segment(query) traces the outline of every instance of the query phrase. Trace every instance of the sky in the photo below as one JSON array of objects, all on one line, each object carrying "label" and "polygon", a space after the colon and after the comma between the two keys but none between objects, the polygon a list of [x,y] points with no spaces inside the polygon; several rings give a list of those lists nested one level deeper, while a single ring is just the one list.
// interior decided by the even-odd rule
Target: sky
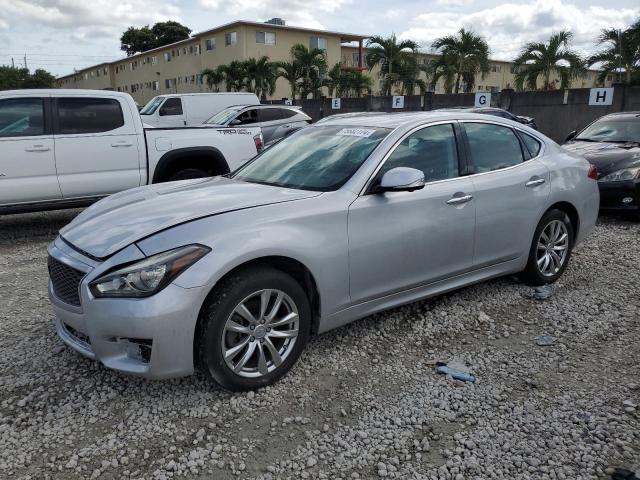
[{"label": "sky", "polygon": [[395,35],[417,41],[426,51],[436,37],[454,33],[462,27],[471,29],[487,39],[493,59],[510,60],[515,57],[523,44],[530,41],[544,41],[554,31],[569,29],[574,33],[573,47],[585,54],[592,53],[596,47],[595,39],[602,28],[623,28],[640,18],[640,3],[636,0],[531,0],[527,1],[471,0],[379,0],[369,1],[343,0],[190,0],[0,0],[0,64],[24,65],[25,55],[28,68],[44,68],[57,75],[69,74],[75,69],[121,58],[119,37],[130,26],[141,26],[167,20],[177,20],[191,28],[194,33],[236,20],[263,21],[273,17],[283,17],[289,25],[317,28],[367,35]]}]

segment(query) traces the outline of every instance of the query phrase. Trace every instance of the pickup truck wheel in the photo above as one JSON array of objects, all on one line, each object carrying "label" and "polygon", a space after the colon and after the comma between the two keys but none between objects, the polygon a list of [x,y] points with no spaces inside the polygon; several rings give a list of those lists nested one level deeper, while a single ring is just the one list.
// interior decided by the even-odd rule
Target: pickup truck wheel
[{"label": "pickup truck wheel", "polygon": [[574,233],[571,222],[567,214],[560,210],[554,209],[545,214],[537,226],[531,246],[527,265],[522,275],[522,279],[529,285],[538,286],[555,282],[564,272],[567,266],[572,252]]},{"label": "pickup truck wheel", "polygon": [[200,364],[218,384],[229,390],[236,391],[252,390],[272,384],[286,374],[297,360],[308,340],[311,324],[311,309],[307,295],[298,283],[288,274],[268,266],[264,266],[238,272],[222,282],[210,295],[202,310],[199,321],[201,326],[198,340]]},{"label": "pickup truck wheel", "polygon": [[168,181],[175,181],[207,177],[212,175],[208,172],[197,168],[185,168],[187,169],[180,170],[175,173],[169,177]]}]

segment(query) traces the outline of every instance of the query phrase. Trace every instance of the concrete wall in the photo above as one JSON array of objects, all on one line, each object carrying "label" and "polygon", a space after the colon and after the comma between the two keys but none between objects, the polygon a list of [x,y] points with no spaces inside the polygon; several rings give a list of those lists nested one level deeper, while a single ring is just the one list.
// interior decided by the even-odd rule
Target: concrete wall
[{"label": "concrete wall", "polygon": [[[507,110],[514,114],[534,117],[541,132],[558,142],[562,142],[570,131],[580,129],[601,116],[615,112],[640,110],[640,87],[627,87],[623,85],[615,85],[613,103],[609,106],[588,106],[589,89],[578,89],[530,92],[518,92],[507,90],[492,95],[491,105]],[[359,98],[341,98],[341,110],[332,109],[332,99],[326,98],[311,100],[304,100],[296,102],[314,121],[333,114],[374,111],[387,112],[432,110],[460,106],[473,106],[475,94],[438,94],[428,93],[423,96],[405,96],[405,109],[392,109],[392,97],[378,97],[370,96]]]}]

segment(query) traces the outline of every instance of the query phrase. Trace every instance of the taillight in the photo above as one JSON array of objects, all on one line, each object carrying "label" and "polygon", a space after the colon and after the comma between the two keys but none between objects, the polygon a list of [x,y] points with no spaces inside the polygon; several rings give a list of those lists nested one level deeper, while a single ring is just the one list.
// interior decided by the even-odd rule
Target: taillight
[{"label": "taillight", "polygon": [[261,132],[260,134],[256,135],[253,137],[257,153],[259,153],[263,150],[264,146],[263,137]]},{"label": "taillight", "polygon": [[590,179],[597,180],[598,178],[598,174],[597,167],[594,165],[590,165],[588,172],[588,176]]}]

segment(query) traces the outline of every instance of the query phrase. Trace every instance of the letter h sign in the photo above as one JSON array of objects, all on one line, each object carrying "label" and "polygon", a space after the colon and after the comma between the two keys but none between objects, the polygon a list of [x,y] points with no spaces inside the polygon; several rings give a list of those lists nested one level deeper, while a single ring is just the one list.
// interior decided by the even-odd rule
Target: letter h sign
[{"label": "letter h sign", "polygon": [[590,88],[589,103],[590,106],[603,106],[612,105],[613,98],[614,92],[614,88]]}]

